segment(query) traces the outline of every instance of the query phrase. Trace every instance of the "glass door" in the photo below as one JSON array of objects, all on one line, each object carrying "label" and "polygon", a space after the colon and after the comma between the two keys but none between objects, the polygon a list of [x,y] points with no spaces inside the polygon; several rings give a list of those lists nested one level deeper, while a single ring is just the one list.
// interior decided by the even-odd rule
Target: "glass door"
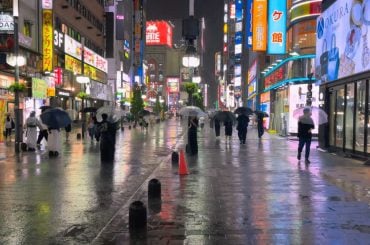
[{"label": "glass door", "polygon": [[344,138],[344,128],[343,126],[344,122],[345,102],[345,91],[344,86],[342,86],[337,90],[336,97],[336,103],[335,122],[335,146],[339,148],[343,148]]}]

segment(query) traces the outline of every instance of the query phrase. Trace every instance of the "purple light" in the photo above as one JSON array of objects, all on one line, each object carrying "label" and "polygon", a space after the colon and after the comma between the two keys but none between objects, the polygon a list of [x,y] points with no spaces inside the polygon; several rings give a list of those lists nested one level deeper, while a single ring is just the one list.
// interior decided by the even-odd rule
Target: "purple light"
[{"label": "purple light", "polygon": [[118,15],[117,14],[116,19],[120,20],[124,20],[124,16],[122,15]]}]

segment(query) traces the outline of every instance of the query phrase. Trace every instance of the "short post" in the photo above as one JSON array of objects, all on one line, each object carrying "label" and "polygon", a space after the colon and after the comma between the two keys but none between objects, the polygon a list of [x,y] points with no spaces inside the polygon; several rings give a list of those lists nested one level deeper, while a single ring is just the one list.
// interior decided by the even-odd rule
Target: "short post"
[{"label": "short post", "polygon": [[161,184],[159,180],[157,179],[151,179],[148,184],[148,198],[157,199],[161,199]]},{"label": "short post", "polygon": [[77,133],[77,140],[81,140],[81,137],[82,139],[81,133]]},{"label": "short post", "polygon": [[146,228],[147,220],[147,211],[145,205],[140,201],[134,201],[134,202],[130,204],[129,211],[129,227],[130,231],[140,230],[141,229]]}]

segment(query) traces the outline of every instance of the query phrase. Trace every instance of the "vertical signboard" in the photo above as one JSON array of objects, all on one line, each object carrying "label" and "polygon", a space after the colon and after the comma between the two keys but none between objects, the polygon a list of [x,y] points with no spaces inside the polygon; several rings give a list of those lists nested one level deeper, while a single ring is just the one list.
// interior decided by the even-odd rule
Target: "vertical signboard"
[{"label": "vertical signboard", "polygon": [[43,40],[43,71],[47,71],[51,72],[53,70],[53,66],[52,62],[53,58],[53,24],[52,11],[50,10],[43,10],[42,28]]},{"label": "vertical signboard", "polygon": [[287,14],[287,10],[286,1],[269,1],[268,10],[268,54],[286,54],[286,32]]},{"label": "vertical signboard", "polygon": [[253,32],[252,41],[252,49],[255,51],[266,51],[267,41],[267,0],[254,0],[253,5],[252,21],[253,25],[252,32]]},{"label": "vertical signboard", "polygon": [[252,46],[252,15],[253,9],[252,4],[253,6],[253,0],[247,0],[246,5],[246,13],[245,17],[246,25],[245,24],[246,32],[245,30],[246,36],[246,44],[248,48],[251,48]]}]

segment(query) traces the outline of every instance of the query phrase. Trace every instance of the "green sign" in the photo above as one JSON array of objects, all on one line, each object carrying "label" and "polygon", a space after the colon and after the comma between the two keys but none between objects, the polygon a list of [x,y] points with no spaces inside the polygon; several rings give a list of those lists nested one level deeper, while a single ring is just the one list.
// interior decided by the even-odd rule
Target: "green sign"
[{"label": "green sign", "polygon": [[39,99],[43,99],[47,98],[47,91],[48,87],[46,81],[38,78],[32,78],[32,97],[35,98]]}]

